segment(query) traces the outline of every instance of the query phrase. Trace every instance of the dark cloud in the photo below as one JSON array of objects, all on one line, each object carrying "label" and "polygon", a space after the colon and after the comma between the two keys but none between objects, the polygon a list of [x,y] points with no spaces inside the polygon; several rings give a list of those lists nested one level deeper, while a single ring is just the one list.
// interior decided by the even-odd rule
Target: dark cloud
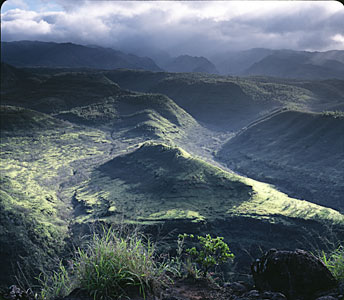
[{"label": "dark cloud", "polygon": [[[31,39],[47,41],[68,41],[84,44],[97,44],[102,46],[118,48],[130,51],[140,51],[144,53],[147,49],[158,49],[169,52],[173,55],[178,55],[184,53],[195,55],[214,55],[214,53],[258,47],[273,48],[288,48],[300,50],[313,50],[344,49],[344,8],[340,3],[334,2],[289,1],[285,2],[214,2],[209,1],[199,2],[184,2],[168,1],[164,2],[128,1],[116,1],[56,0],[54,4],[60,7],[61,11],[51,11],[44,9],[33,11],[29,9],[11,9],[1,14],[2,36],[3,40],[14,40]],[[49,1],[40,0],[43,8]]]}]

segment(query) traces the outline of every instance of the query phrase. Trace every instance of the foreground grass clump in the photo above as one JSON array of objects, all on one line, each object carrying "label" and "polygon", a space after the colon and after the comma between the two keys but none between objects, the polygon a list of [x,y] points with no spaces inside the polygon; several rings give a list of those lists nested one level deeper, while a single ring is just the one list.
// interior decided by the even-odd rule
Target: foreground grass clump
[{"label": "foreground grass clump", "polygon": [[[85,291],[95,299],[118,299],[119,297],[126,296],[129,291],[131,292],[135,291],[145,298],[148,292],[152,292],[156,289],[167,283],[169,279],[166,273],[166,265],[157,261],[154,244],[137,232],[131,232],[124,237],[111,227],[110,229],[103,229],[102,234],[94,234],[92,239],[82,248],[78,248],[74,257],[71,262],[70,274],[66,274],[65,268],[60,265],[60,271],[55,273],[49,278],[45,278],[41,295],[41,299],[53,299],[62,296],[73,289],[80,288]],[[65,283],[61,285],[61,277]]]},{"label": "foreground grass clump", "polygon": [[320,257],[326,266],[332,273],[335,278],[339,281],[344,283],[344,245],[340,245],[340,246],[329,253],[326,254],[323,250]]}]

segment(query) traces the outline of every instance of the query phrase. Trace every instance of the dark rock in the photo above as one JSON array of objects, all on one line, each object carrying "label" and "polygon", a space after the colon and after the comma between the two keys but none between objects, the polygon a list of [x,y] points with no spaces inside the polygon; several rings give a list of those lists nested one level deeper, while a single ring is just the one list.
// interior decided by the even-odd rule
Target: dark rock
[{"label": "dark rock", "polygon": [[249,299],[260,299],[259,291],[257,290],[252,290],[248,292],[243,295],[245,297]]},{"label": "dark rock", "polygon": [[247,288],[242,284],[238,282],[234,282],[228,285],[228,286],[236,295],[240,295],[246,292],[247,292]]},{"label": "dark rock", "polygon": [[262,295],[263,300],[264,299],[275,300],[287,300],[286,296],[281,293],[277,292],[273,292],[269,291],[268,292],[264,292]]},{"label": "dark rock", "polygon": [[315,299],[317,300],[337,300],[338,298],[331,296],[323,296],[321,297]]},{"label": "dark rock", "polygon": [[0,292],[0,299],[9,300],[33,300],[34,297],[27,291],[25,291],[15,285],[13,285],[9,287],[7,291],[4,291]]},{"label": "dark rock", "polygon": [[76,288],[67,296],[61,299],[66,300],[81,300],[79,299],[87,300],[91,300],[93,299],[86,291],[79,288]]},{"label": "dark rock", "polygon": [[279,251],[275,249],[270,249],[263,257],[252,264],[251,269],[256,288],[261,291],[268,291],[281,292],[289,299],[314,299],[314,295],[320,291],[327,291],[337,286],[337,282],[331,273],[321,261],[303,250],[289,251]]}]

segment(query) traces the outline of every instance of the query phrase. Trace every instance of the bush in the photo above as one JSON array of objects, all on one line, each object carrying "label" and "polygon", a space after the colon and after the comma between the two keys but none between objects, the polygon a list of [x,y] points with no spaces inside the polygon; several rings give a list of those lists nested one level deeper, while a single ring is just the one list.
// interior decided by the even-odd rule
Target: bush
[{"label": "bush", "polygon": [[[204,277],[206,277],[210,269],[226,262],[229,260],[233,260],[235,256],[229,249],[228,245],[223,241],[223,237],[212,238],[208,233],[205,237],[197,236],[198,242],[199,240],[199,244],[196,249],[196,247],[189,248],[185,250],[191,257],[191,262],[195,262],[202,272]],[[193,239],[195,235],[181,234],[178,237],[178,248],[183,248],[185,238],[189,238]],[[190,267],[190,260],[187,260],[186,266]],[[197,268],[196,268],[194,273],[197,274]]]}]

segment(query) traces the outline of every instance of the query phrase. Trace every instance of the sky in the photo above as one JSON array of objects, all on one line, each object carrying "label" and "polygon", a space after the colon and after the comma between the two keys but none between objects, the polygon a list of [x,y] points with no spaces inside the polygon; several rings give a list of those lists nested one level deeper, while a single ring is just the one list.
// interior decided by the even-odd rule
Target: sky
[{"label": "sky", "polygon": [[182,54],[209,56],[230,51],[260,48],[305,50],[309,51],[344,50],[344,6],[338,1],[178,1],[120,1],[78,0],[6,0],[1,9],[1,41],[30,40],[65,42],[71,42],[86,45],[97,45],[132,52],[137,54],[152,51],[164,51],[174,56]]}]

